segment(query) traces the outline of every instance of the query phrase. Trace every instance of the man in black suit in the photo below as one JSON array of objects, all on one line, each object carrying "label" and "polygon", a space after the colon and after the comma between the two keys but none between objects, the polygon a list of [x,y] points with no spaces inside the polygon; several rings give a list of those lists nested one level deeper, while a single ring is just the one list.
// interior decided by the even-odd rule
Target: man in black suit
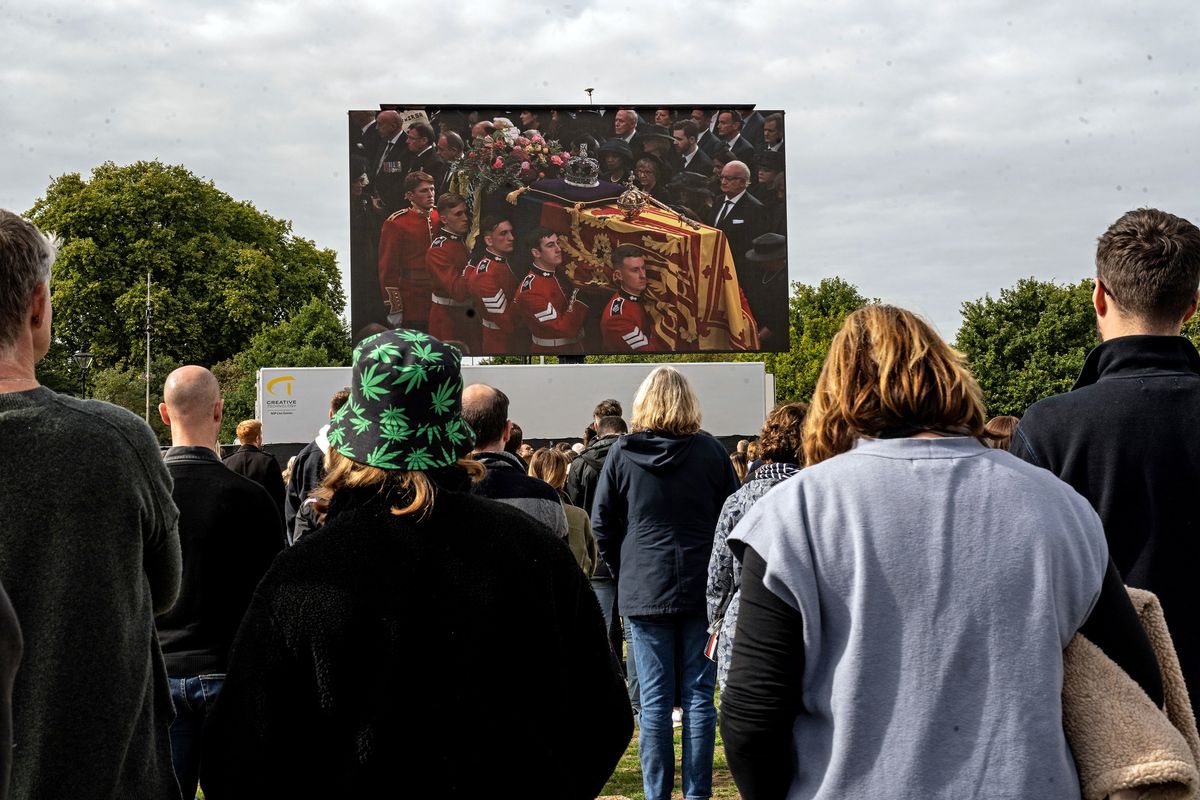
[{"label": "man in black suit", "polygon": [[726,147],[716,134],[713,128],[712,112],[708,109],[694,108],[691,113],[691,119],[698,128],[697,146],[707,155],[712,156]]},{"label": "man in black suit", "polygon": [[404,173],[402,159],[405,152],[405,137],[400,114],[393,110],[386,110],[379,113],[376,119],[376,130],[380,141],[371,163],[371,180],[377,200],[377,207],[389,214],[394,212],[405,206],[403,186]]},{"label": "man in black suit", "polygon": [[741,134],[756,150],[763,149],[764,145],[764,140],[762,132],[764,123],[764,116],[752,107],[741,110],[742,127]]},{"label": "man in black suit", "polygon": [[741,116],[734,110],[723,110],[717,116],[716,131],[718,136],[733,154],[737,160],[744,162],[752,162],[755,151],[753,145],[741,135],[742,125]]},{"label": "man in black suit", "polygon": [[373,168],[372,156],[376,153],[379,142],[379,138],[375,130],[375,111],[351,110],[348,115],[349,119],[349,135],[350,155],[363,157]]},{"label": "man in black suit", "polygon": [[692,120],[684,119],[674,123],[671,129],[675,150],[679,166],[677,172],[689,171],[707,176],[712,174],[712,159],[698,145],[699,130]]},{"label": "man in black suit", "polygon": [[723,195],[714,202],[713,211],[708,224],[724,232],[729,243],[738,273],[742,274],[746,253],[752,249],[754,240],[763,232],[764,210],[762,204],[747,191],[751,171],[744,162],[732,160],[722,168],[720,182]]},{"label": "man in black suit", "polygon": [[454,131],[445,131],[438,136],[436,151],[438,155],[446,164],[445,173],[441,181],[436,184],[436,196],[440,198],[442,194],[450,190],[449,183],[452,172],[451,165],[463,156],[465,146],[462,137]]},{"label": "man in black suit", "polygon": [[226,467],[262,486],[267,491],[278,510],[281,530],[282,529],[285,488],[282,477],[282,471],[275,457],[262,450],[262,422],[255,419],[241,421],[235,430],[240,447],[223,460]]},{"label": "man in black suit", "polygon": [[433,177],[434,187],[442,186],[448,167],[447,163],[438,155],[436,147],[437,138],[431,125],[424,122],[416,122],[409,126],[407,144],[408,156],[406,160],[405,173],[423,172]]},{"label": "man in black suit", "polygon": [[763,124],[763,129],[764,149],[784,154],[783,127],[783,115],[780,113],[773,113],[766,117]]}]

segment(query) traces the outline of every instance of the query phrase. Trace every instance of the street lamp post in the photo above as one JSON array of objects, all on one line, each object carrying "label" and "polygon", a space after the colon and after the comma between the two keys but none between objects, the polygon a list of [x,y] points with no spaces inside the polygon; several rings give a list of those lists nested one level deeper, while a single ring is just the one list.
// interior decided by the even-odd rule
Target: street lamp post
[{"label": "street lamp post", "polygon": [[94,357],[91,353],[86,351],[86,346],[80,346],[82,347],[71,356],[72,360],[80,370],[81,376],[81,399],[86,399],[87,381],[87,374],[93,363]]}]

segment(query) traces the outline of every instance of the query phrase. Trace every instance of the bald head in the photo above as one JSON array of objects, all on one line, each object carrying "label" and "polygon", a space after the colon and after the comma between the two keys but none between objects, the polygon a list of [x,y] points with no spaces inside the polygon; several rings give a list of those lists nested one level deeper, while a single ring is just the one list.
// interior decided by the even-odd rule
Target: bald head
[{"label": "bald head", "polygon": [[509,400],[503,392],[486,384],[471,384],[464,389],[462,403],[462,416],[476,433],[476,452],[502,450],[509,436],[510,426],[508,418]]},{"label": "bald head", "polygon": [[376,130],[382,139],[390,139],[394,136],[401,130],[402,120],[400,114],[393,110],[388,110],[380,113],[376,118]]},{"label": "bald head", "polygon": [[214,375],[208,369],[190,364],[173,371],[166,380],[163,393],[164,401],[160,406],[160,414],[163,420],[171,429],[173,443],[178,446],[195,445],[211,447],[216,444],[223,408],[219,385]]}]

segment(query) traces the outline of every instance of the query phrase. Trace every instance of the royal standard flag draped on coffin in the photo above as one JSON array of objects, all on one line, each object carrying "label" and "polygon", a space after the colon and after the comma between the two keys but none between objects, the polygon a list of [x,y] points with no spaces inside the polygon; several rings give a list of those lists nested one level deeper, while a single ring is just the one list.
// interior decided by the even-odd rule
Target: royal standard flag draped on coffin
[{"label": "royal standard flag draped on coffin", "polygon": [[610,253],[620,245],[631,244],[643,250],[649,283],[645,300],[660,338],[675,352],[756,350],[759,346],[757,329],[740,289],[732,256],[724,233],[718,229],[681,220],[678,214],[647,204],[630,221],[612,199],[580,203],[535,188],[518,193],[516,223],[526,230],[540,224],[558,233],[566,264],[565,275],[576,285],[612,288]]}]

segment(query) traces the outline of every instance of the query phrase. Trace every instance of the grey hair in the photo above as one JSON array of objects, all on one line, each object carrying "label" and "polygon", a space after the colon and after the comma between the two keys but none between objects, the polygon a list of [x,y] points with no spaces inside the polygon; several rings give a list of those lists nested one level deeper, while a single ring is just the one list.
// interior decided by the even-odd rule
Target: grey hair
[{"label": "grey hair", "polygon": [[0,349],[7,349],[16,341],[32,295],[37,286],[49,283],[51,267],[62,242],[52,234],[45,234],[27,220],[7,210],[0,209]]}]

